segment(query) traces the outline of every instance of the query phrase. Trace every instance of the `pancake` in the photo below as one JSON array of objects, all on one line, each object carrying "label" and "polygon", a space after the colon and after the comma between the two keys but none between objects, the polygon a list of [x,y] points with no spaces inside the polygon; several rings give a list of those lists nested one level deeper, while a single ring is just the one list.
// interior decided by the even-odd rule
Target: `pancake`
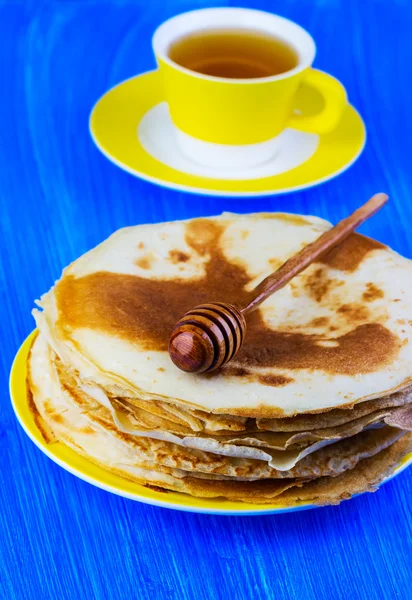
[{"label": "pancake", "polygon": [[97,398],[88,396],[83,388],[77,386],[73,377],[62,368],[61,361],[55,359],[51,354],[51,361],[62,386],[68,391],[73,402],[77,403],[84,410],[93,410],[94,414],[103,414],[105,419],[120,432],[136,436],[169,442],[173,444],[235,458],[247,458],[267,461],[271,468],[281,471],[289,471],[302,459],[323,447],[344,438],[352,436],[368,428],[379,426],[387,416],[392,414],[386,410],[378,411],[352,422],[330,429],[294,433],[250,432],[242,435],[210,436],[188,430],[184,431],[182,427],[166,420],[150,414],[142,417],[142,410],[129,414],[125,408],[126,402],[112,399],[99,403]]},{"label": "pancake", "polygon": [[[134,464],[137,456],[144,459],[146,463],[159,463],[166,466],[236,477],[259,478],[263,477],[276,478],[299,477],[301,472],[307,477],[319,476],[325,469],[328,474],[341,471],[355,465],[357,461],[378,451],[402,435],[400,430],[388,427],[376,430],[365,431],[339,444],[335,443],[299,461],[297,466],[289,470],[273,468],[262,460],[250,460],[240,446],[238,456],[225,455],[182,446],[148,436],[135,436],[122,432],[114,422],[112,412],[85,395],[69,388],[59,380],[58,373],[51,359],[51,352],[43,338],[39,337],[34,344],[30,364],[30,377],[34,400],[43,419],[56,431],[54,423],[58,424],[72,414],[73,430],[79,430],[76,419],[87,420],[89,428],[103,430],[112,438],[114,448],[124,447],[122,461]],[[105,446],[110,450],[110,443]]]},{"label": "pancake", "polygon": [[[39,336],[34,343],[29,360],[29,382],[36,410],[57,439],[93,461],[111,471],[143,484],[204,497],[221,497],[258,503],[278,502],[287,505],[301,499],[323,503],[333,503],[360,491],[371,490],[395,467],[412,446],[412,435],[390,427],[362,432],[356,436],[323,449],[301,461],[301,465],[305,466],[305,461],[312,460],[312,468],[306,462],[306,469],[300,468],[278,479],[274,476],[263,479],[261,471],[259,480],[245,481],[239,479],[248,475],[250,480],[259,468],[268,469],[267,464],[261,461],[246,460],[233,462],[232,478],[216,479],[216,475],[223,475],[214,467],[211,473],[195,471],[201,466],[194,459],[202,453],[188,449],[183,450],[193,454],[184,456],[181,447],[173,448],[171,444],[156,441],[123,434],[115,427],[109,410],[92,399],[72,396],[60,381],[55,365],[51,359],[52,353],[43,337]],[[209,454],[211,460],[230,461],[225,457]],[[159,460],[166,462],[168,455],[174,463],[160,464]],[[348,471],[354,472],[345,483]],[[243,469],[236,469],[238,463],[242,463]],[[307,482],[315,478],[315,484]],[[322,459],[321,452],[327,453]],[[180,468],[172,464],[186,467]]]},{"label": "pancake", "polygon": [[[278,449],[283,449],[296,443],[302,444],[305,440],[336,439],[354,434],[370,424],[383,419],[394,418],[398,412],[396,408],[412,403],[412,388],[408,387],[401,392],[380,399],[364,402],[351,409],[337,409],[317,415],[305,415],[283,419],[248,419],[236,417],[231,421],[231,415],[208,415],[203,411],[191,411],[190,415],[181,414],[190,412],[178,406],[158,401],[141,401],[135,398],[107,395],[100,387],[84,383],[76,373],[61,362],[59,358],[54,358],[60,379],[69,386],[79,388],[98,402],[116,412],[119,426],[125,431],[159,429],[175,434],[204,436],[206,434],[223,443],[230,441],[252,445],[266,445]],[[277,437],[265,432],[278,432]],[[216,417],[212,427],[209,427],[211,420]]]},{"label": "pancake", "polygon": [[203,302],[240,302],[253,287],[291,256],[331,227],[320,218],[281,214],[233,215],[124,228],[70,265],[52,289],[42,297],[34,314],[40,332],[29,355],[28,383],[32,398],[30,406],[36,423],[48,444],[57,440],[106,469],[144,485],[201,496],[286,505],[301,501],[335,503],[356,493],[374,490],[412,448],[412,314],[412,263],[374,240],[355,234],[266,301],[248,319],[245,342],[236,358],[216,373],[196,375],[181,372],[171,363],[167,349],[172,327],[186,311]]},{"label": "pancake", "polygon": [[412,431],[412,410],[410,405],[400,408],[389,415],[385,418],[385,422],[390,425],[407,431]]},{"label": "pancake", "polygon": [[375,412],[404,406],[412,403],[412,387],[409,386],[401,391],[385,397],[363,402],[348,409],[333,409],[327,412],[309,415],[307,414],[300,415],[289,418],[271,419],[257,419],[257,425],[259,429],[269,431],[280,431],[284,432],[293,431],[307,431],[313,429],[321,429],[325,428],[338,427],[346,423],[362,418]]},{"label": "pancake", "polygon": [[[57,366],[61,378],[75,380],[77,385],[87,393],[105,406],[111,404],[114,409],[119,406],[125,409],[134,419],[139,420],[141,426],[157,424],[156,428],[160,427],[174,433],[182,432],[187,434],[200,432],[225,437],[230,433],[237,432],[241,435],[260,431],[289,432],[293,435],[303,431],[308,436],[313,429],[322,430],[322,435],[320,439],[328,437],[328,430],[353,422],[349,427],[356,427],[356,422],[370,414],[370,422],[374,421],[378,412],[387,418],[395,411],[387,410],[399,407],[412,403],[412,385],[389,396],[373,400],[366,401],[349,408],[333,409],[327,412],[318,414],[305,414],[293,417],[277,419],[251,419],[222,414],[218,415],[188,408],[168,402],[142,400],[130,395],[122,397],[122,390],[118,387],[117,392],[105,390],[95,384],[85,383],[78,374],[66,364],[62,365],[57,356]],[[158,421],[150,416],[161,417]],[[319,434],[315,431],[314,436]],[[173,424],[180,426],[176,428]]]},{"label": "pancake", "polygon": [[250,317],[244,345],[235,360],[214,375],[188,375],[177,370],[168,358],[167,345],[172,326],[189,308],[206,301],[238,301],[260,281],[284,261],[329,228],[330,224],[318,218],[279,214],[235,215],[134,227],[123,229],[70,265],[52,290],[42,298],[35,316],[39,328],[62,361],[80,373],[84,382],[121,392],[120,397],[136,397],[141,401],[158,402],[211,414],[262,419],[317,413],[388,396],[411,384],[412,343],[412,263],[376,241],[357,234],[350,236],[337,250],[309,268],[269,299]]},{"label": "pancake", "polygon": [[392,474],[397,466],[401,463],[404,457],[412,451],[412,434],[407,434],[392,445],[375,455],[360,462],[358,466],[351,471],[347,471],[335,478],[326,477],[315,480],[309,483],[303,489],[295,488],[282,494],[275,502],[285,506],[293,505],[299,502],[309,502],[320,505],[331,504],[338,504],[343,500],[349,500],[352,496],[366,492],[375,492],[378,488],[379,484]]}]

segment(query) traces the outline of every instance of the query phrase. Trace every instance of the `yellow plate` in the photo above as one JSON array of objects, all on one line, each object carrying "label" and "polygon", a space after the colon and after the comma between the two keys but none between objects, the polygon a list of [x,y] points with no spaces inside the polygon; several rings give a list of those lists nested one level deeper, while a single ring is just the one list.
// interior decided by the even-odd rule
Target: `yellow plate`
[{"label": "yellow plate", "polygon": [[[83,480],[105,490],[130,499],[157,506],[191,512],[214,514],[237,515],[257,515],[290,512],[317,507],[310,504],[300,503],[288,508],[280,507],[275,504],[261,506],[238,502],[231,502],[220,499],[209,499],[195,498],[188,495],[174,492],[157,492],[113,474],[94,464],[61,443],[47,444],[36,426],[27,402],[26,379],[26,361],[33,340],[38,331],[33,331],[26,339],[20,348],[14,360],[10,376],[10,391],[13,408],[18,419],[24,430],[41,451],[66,470]],[[388,480],[398,474],[412,462],[412,452],[403,461],[392,476]]]},{"label": "yellow plate", "polygon": [[[349,105],[338,127],[330,134],[320,136],[318,147],[312,156],[301,165],[277,175],[247,180],[215,179],[186,173],[175,169],[154,158],[146,152],[138,138],[137,129],[142,118],[154,107],[165,100],[158,71],[153,71],[129,79],[114,87],[99,99],[91,113],[89,127],[93,140],[104,155],[115,164],[132,174],[162,186],[190,192],[224,196],[259,196],[270,195],[305,189],[326,181],[345,171],[358,157],[362,151],[366,140],[366,131],[363,121],[355,109]],[[309,88],[302,86],[298,102],[303,110],[314,102],[313,95]]]}]

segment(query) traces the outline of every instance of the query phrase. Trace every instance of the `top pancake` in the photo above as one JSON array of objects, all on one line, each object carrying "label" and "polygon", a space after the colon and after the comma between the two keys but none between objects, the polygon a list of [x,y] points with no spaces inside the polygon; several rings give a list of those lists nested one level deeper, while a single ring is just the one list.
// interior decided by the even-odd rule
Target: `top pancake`
[{"label": "top pancake", "polygon": [[54,289],[43,297],[40,304],[44,311],[35,315],[38,325],[58,355],[80,372],[83,378],[105,386],[115,385],[142,398],[184,403],[208,411],[256,417],[282,417],[307,412],[318,412],[389,394],[411,382],[412,346],[412,263],[376,241],[355,233],[335,251],[308,269],[265,302],[247,321],[247,334],[243,347],[234,360],[215,375],[189,375],[178,370],[169,359],[167,345],[173,326],[186,311],[200,303],[218,301],[235,302],[287,259],[330,227],[330,223],[314,217],[267,213],[243,216],[227,215],[211,218],[132,227],[120,230],[68,267]]}]

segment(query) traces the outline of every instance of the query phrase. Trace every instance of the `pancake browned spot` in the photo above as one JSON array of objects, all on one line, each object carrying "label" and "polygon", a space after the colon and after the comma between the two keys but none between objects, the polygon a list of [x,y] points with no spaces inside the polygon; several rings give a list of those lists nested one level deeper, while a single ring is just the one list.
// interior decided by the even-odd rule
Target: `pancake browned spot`
[{"label": "pancake browned spot", "polygon": [[[325,339],[317,335],[311,335],[270,330],[266,328],[254,327],[249,325],[247,341],[236,358],[237,362],[248,367],[272,367],[282,369],[300,369],[317,370],[329,373],[351,375],[373,372],[378,368],[386,364],[393,358],[400,347],[400,342],[397,337],[382,325],[377,323],[371,323],[358,326],[344,335],[328,340],[337,344],[333,346],[320,346],[318,342]],[[260,317],[252,314],[250,319]]]},{"label": "pancake browned spot", "polygon": [[[199,255],[207,257],[202,276],[190,280],[176,278],[172,280],[153,279],[130,275],[108,272],[96,272],[84,277],[65,276],[56,286],[55,292],[59,314],[57,325],[63,338],[73,329],[82,327],[96,330],[125,339],[145,350],[167,351],[170,334],[176,322],[189,310],[199,304],[216,301],[231,302],[235,299],[240,303],[247,294],[245,288],[250,281],[250,276],[241,264],[230,262],[224,255],[220,247],[220,238],[224,231],[222,224],[209,219],[198,219],[186,225],[186,241]],[[244,344],[236,358],[236,367],[248,370],[252,367],[287,369],[307,369],[350,375],[371,372],[388,363],[395,355],[399,347],[399,339],[380,323],[370,323],[358,326],[344,335],[332,339],[338,343],[333,347],[319,346],[318,341],[326,339],[316,335],[270,329],[262,319],[261,312],[257,310],[248,317],[247,333]]]},{"label": "pancake browned spot", "polygon": [[349,322],[354,322],[365,321],[369,319],[370,313],[367,307],[366,307],[361,304],[353,303],[351,304],[343,304],[337,309],[337,313],[341,315]]},{"label": "pancake browned spot", "polygon": [[172,263],[175,264],[186,262],[190,259],[189,255],[180,250],[176,249],[169,251],[169,256]]},{"label": "pancake browned spot", "polygon": [[319,260],[319,262],[335,269],[348,272],[354,272],[359,266],[368,254],[376,250],[387,249],[385,245],[377,241],[357,233],[353,233],[341,244]]},{"label": "pancake browned spot", "polygon": [[268,261],[271,267],[274,271],[278,269],[282,264],[282,261],[277,258],[272,258]]},{"label": "pancake browned spot", "polygon": [[384,294],[382,290],[376,286],[373,282],[369,282],[366,286],[366,289],[362,296],[363,299],[368,302],[372,302],[376,300],[384,297]]},{"label": "pancake browned spot", "polygon": [[62,415],[58,413],[50,413],[52,414],[48,414],[48,415],[50,419],[51,420],[57,423],[63,423],[64,421],[64,419]]},{"label": "pancake browned spot", "polygon": [[257,380],[264,385],[275,387],[282,387],[294,381],[292,378],[279,375],[265,374],[267,375],[258,375]]},{"label": "pancake browned spot", "polygon": [[[236,364],[228,364],[219,370],[205,375],[206,378],[226,377],[230,376],[246,378],[251,382],[255,381],[267,386],[278,387],[282,387],[294,381],[292,378],[277,374],[259,374]],[[236,358],[236,363],[238,362],[237,357]]]},{"label": "pancake browned spot", "polygon": [[95,432],[92,427],[87,426],[85,427],[79,428],[78,432],[88,435],[94,434]]},{"label": "pancake browned spot", "polygon": [[[250,377],[250,371],[249,371],[243,367],[240,367],[233,364],[228,364],[226,365],[220,369],[219,373],[225,375],[229,376],[244,377]],[[212,376],[212,374],[217,372],[213,372],[209,374],[208,375],[208,376]]]},{"label": "pancake browned spot", "polygon": [[295,226],[304,226],[313,225],[310,221],[303,217],[303,216],[291,213],[261,213],[261,217],[265,219],[271,219],[282,220],[287,222]]},{"label": "pancake browned spot", "polygon": [[[221,237],[225,229],[224,225],[210,219],[202,218],[191,221],[186,224],[185,239],[187,244],[195,250],[199,255],[204,256],[205,254],[212,253],[214,249],[214,244],[218,245]],[[219,254],[220,254],[219,249],[217,249]],[[230,223],[226,223],[227,226]]]},{"label": "pancake browned spot", "polygon": [[408,319],[398,319],[396,320],[397,324],[402,325],[407,325],[412,326],[412,320]]},{"label": "pancake browned spot", "polygon": [[325,316],[321,316],[323,317],[318,317],[314,319],[308,324],[309,326],[317,328],[318,327],[323,327],[329,324],[329,318]]},{"label": "pancake browned spot", "polygon": [[300,287],[294,283],[293,279],[289,284],[289,287],[291,291],[293,297],[299,297],[300,293]]},{"label": "pancake browned spot", "polygon": [[307,276],[304,287],[310,297],[311,297],[317,302],[321,302],[333,287],[337,287],[344,284],[344,282],[340,280],[331,279],[326,268],[318,268]]},{"label": "pancake browned spot", "polygon": [[141,268],[145,270],[149,270],[152,266],[153,258],[151,255],[146,255],[137,259],[136,258],[135,264]]}]

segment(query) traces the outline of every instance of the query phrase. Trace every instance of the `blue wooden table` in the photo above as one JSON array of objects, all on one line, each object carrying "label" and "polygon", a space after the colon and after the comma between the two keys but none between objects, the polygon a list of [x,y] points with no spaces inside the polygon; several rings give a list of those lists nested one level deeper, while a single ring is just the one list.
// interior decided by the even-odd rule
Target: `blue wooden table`
[{"label": "blue wooden table", "polygon": [[411,258],[412,252],[410,225],[412,218],[411,120],[410,113],[412,4],[407,0],[237,0],[233,4],[270,10],[293,19],[308,29],[319,43],[316,65],[343,80],[351,100],[366,120],[369,138],[364,155],[345,175],[313,190],[272,198],[241,200],[191,196],[156,187],[134,178],[113,166],[94,148],[88,133],[89,108],[104,91],[129,76],[155,67],[150,45],[151,33],[162,20],[180,11],[232,2],[200,0],[90,0],[32,1],[0,0],[0,292],[1,296],[0,543],[0,600],[98,599],[181,600],[200,598],[267,599],[408,599],[412,597],[411,555],[412,551],[411,518],[412,468],[374,494],[360,497],[339,506],[288,515],[229,518],[180,513],[135,503],[96,489],[59,468],[41,453],[24,434],[12,413],[7,390],[8,372],[17,347],[34,326],[30,314],[34,299],[49,288],[64,266],[121,226],[231,211],[279,210],[315,214],[336,221],[376,191],[388,191],[392,203],[362,229]]}]

